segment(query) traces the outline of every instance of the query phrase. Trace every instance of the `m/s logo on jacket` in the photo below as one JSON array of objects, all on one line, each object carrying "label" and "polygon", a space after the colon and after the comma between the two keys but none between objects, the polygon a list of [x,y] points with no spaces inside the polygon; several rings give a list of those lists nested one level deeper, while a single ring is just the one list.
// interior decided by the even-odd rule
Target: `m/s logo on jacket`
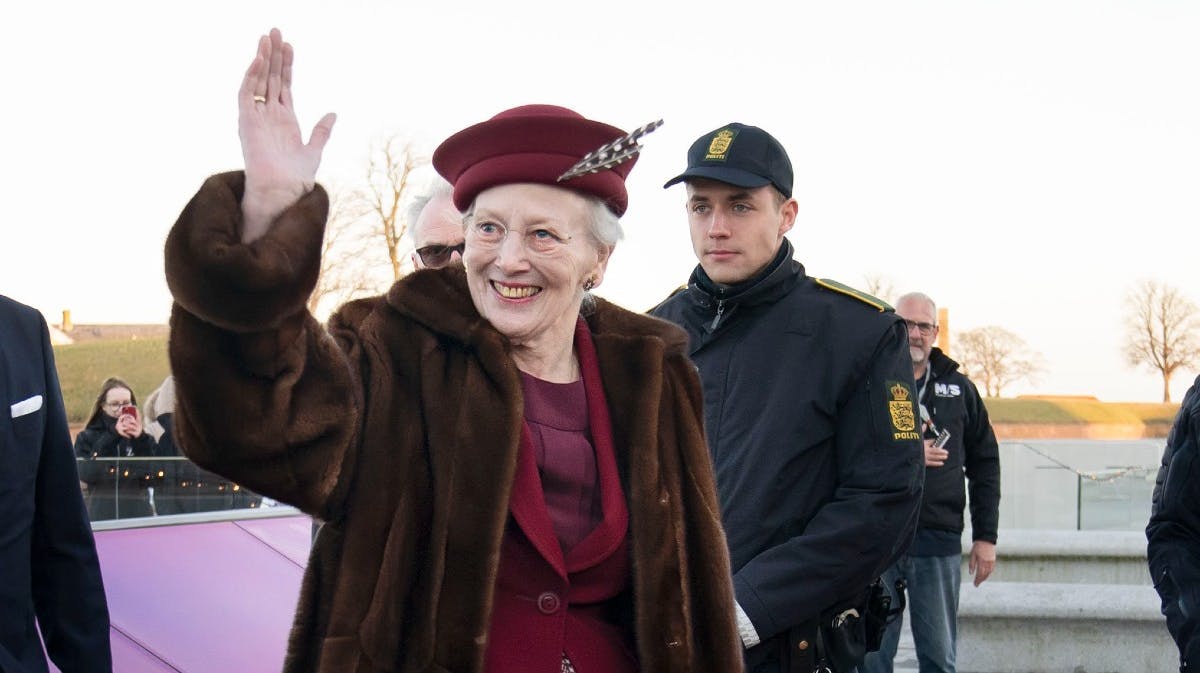
[{"label": "m/s logo on jacket", "polygon": [[937,397],[957,397],[961,395],[961,387],[957,384],[934,383],[934,392]]}]

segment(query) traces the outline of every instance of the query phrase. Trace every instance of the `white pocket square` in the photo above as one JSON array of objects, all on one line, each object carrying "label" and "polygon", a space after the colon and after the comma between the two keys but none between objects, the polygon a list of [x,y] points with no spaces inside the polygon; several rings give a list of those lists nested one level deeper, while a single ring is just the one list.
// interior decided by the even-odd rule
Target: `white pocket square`
[{"label": "white pocket square", "polygon": [[43,407],[43,396],[39,394],[19,402],[15,403],[10,406],[12,418],[16,418],[30,414],[37,411]]}]

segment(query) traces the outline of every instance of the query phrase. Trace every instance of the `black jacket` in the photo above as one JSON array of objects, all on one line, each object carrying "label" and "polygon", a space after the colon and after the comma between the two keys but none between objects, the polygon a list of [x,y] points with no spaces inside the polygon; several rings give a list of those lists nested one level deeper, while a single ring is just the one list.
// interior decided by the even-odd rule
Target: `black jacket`
[{"label": "black jacket", "polygon": [[786,239],[777,257],[761,275],[735,287],[718,288],[698,266],[687,286],[651,311],[684,327],[690,338],[690,353],[702,378],[706,426],[733,568],[737,601],[754,625],[763,643],[747,652],[749,670],[781,657],[780,669],[795,668],[797,648],[786,648],[789,639],[810,637],[819,616],[831,607],[860,599],[869,583],[911,542],[920,499],[923,459],[907,339],[903,324],[887,306],[850,290],[825,286],[806,276]]},{"label": "black jacket", "polygon": [[75,438],[75,455],[80,458],[105,458],[134,456],[143,457],[154,456],[156,452],[156,442],[152,436],[144,432],[140,436],[131,439],[118,434],[115,429],[116,420],[101,411]]},{"label": "black jacket", "polygon": [[34,673],[48,670],[38,631],[51,660],[65,673],[111,672],[109,619],[96,549],[80,491],[63,402],[45,321],[36,310],[0,296],[0,393],[9,412],[0,413],[0,518],[0,670],[15,673]]},{"label": "black jacket", "polygon": [[174,441],[173,427],[174,423],[173,416],[174,412],[164,412],[155,419],[163,429],[163,433],[159,438],[157,442],[156,455],[164,457],[174,457],[183,455]]},{"label": "black jacket", "polygon": [[997,442],[984,405],[975,385],[958,370],[959,364],[934,347],[930,356],[928,380],[921,400],[928,410],[936,427],[950,431],[950,438],[945,448],[950,455],[943,466],[926,468],[925,481],[919,527],[961,533],[964,528],[963,510],[967,503],[963,477],[964,472],[969,483],[972,530],[973,539],[996,543],[1000,494],[1000,467]]},{"label": "black jacket", "polygon": [[1180,650],[1181,664],[1200,665],[1200,559],[1200,435],[1200,376],[1185,396],[1167,441],[1152,498],[1152,513],[1147,529],[1149,567],[1154,584],[1162,600],[1162,612],[1166,616],[1168,627]]},{"label": "black jacket", "polygon": [[133,439],[118,435],[115,429],[116,419],[102,412],[94,416],[89,425],[76,436],[75,447],[79,477],[87,486],[86,504],[91,521],[150,516],[155,513],[147,487],[160,484],[155,478],[162,466],[155,461],[128,461],[94,460],[100,458],[153,457],[157,450],[156,441],[147,432]]}]

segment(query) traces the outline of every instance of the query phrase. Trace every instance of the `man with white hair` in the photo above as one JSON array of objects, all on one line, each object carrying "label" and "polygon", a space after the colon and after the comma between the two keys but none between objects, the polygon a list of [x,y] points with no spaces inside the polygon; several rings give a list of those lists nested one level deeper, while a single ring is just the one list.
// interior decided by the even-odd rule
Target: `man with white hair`
[{"label": "man with white hair", "polygon": [[[974,384],[958,369],[959,365],[934,345],[939,331],[936,305],[928,295],[916,292],[903,295],[896,303],[896,314],[906,322],[920,417],[925,437],[925,484],[916,536],[905,554],[883,574],[886,585],[894,592],[906,586],[915,648],[921,673],[954,673],[956,656],[956,619],[961,579],[961,542],[966,502],[964,472],[969,485],[973,543],[968,566],[977,587],[994,571],[1000,489],[1000,470],[997,442],[982,400]],[[879,652],[869,653],[859,670],[863,673],[891,673],[899,639],[902,617],[898,617],[886,628]]]}]

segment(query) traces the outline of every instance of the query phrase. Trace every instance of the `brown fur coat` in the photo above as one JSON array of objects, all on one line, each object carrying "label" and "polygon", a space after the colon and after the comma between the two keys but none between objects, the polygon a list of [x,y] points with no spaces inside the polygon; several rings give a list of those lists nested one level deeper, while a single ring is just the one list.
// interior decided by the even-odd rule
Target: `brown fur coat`
[{"label": "brown fur coat", "polygon": [[[315,280],[327,199],[319,187],[279,217],[266,237],[246,246],[239,242],[242,175],[234,173],[211,177],[182,213],[167,242],[166,271],[175,300],[169,351],[177,385],[177,434],[191,459],[262,494],[294,505],[327,521],[312,550],[293,629],[285,671],[476,672],[482,668],[491,602],[523,414],[521,383],[506,340],[476,313],[459,270],[414,273],[382,296],[346,304],[323,329],[303,308]],[[600,300],[587,320],[594,339],[613,424],[613,437],[630,513],[634,634],[642,671],[649,673],[741,671],[742,661],[727,554],[703,428],[699,381],[686,353],[685,334],[666,322],[632,313]]]}]

